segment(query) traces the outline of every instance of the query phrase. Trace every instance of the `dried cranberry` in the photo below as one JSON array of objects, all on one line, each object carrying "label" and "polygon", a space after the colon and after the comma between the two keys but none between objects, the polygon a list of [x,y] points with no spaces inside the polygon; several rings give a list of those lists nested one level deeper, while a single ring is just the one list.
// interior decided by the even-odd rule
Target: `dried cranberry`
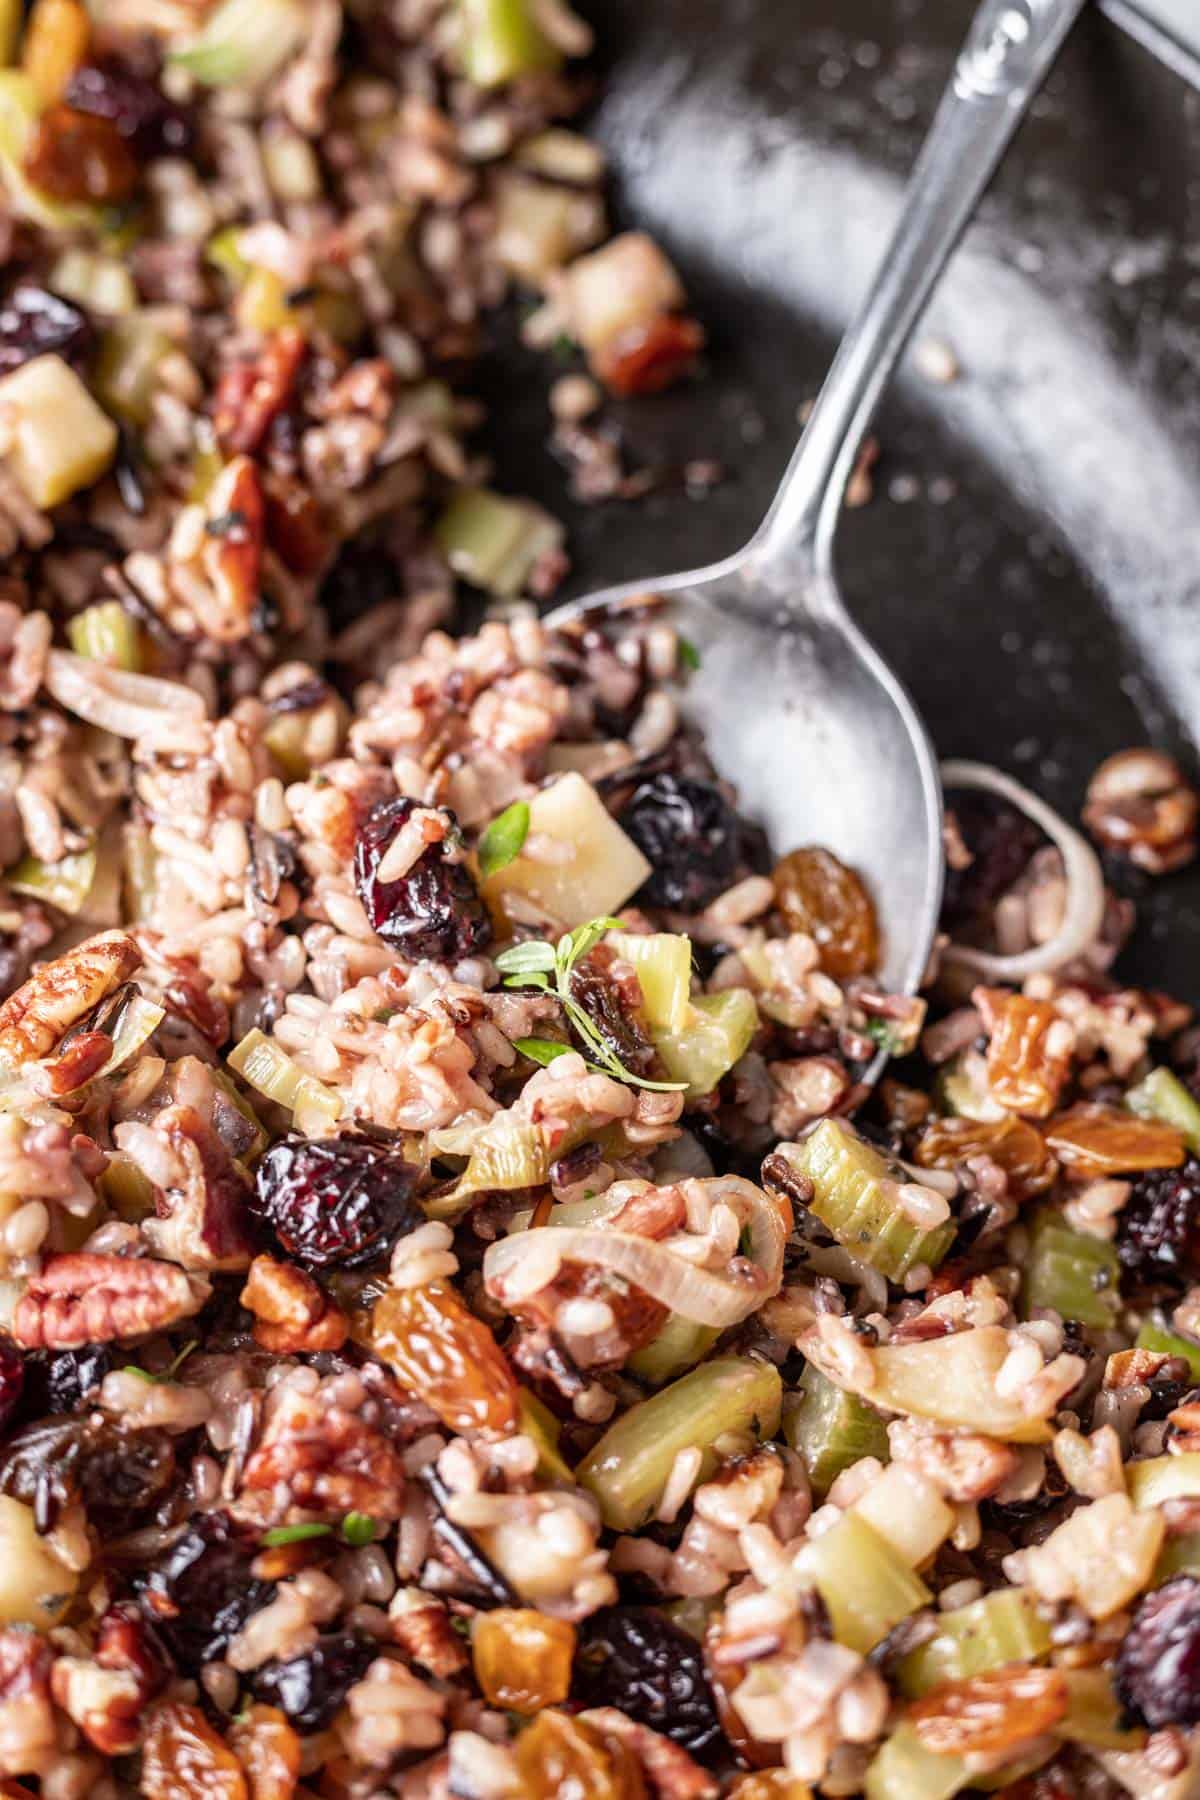
[{"label": "dried cranberry", "polygon": [[653,905],[688,911],[701,911],[731,883],[738,864],[740,825],[737,815],[715,786],[698,780],[663,771],[638,786],[620,815],[621,826],[653,866],[638,898]]},{"label": "dried cranberry", "polygon": [[978,919],[1021,875],[1037,849],[1046,841],[1037,826],[1009,802],[986,793],[956,792],[952,800],[953,816],[963,843],[973,859],[965,868],[947,868],[942,914],[945,923],[959,924]]},{"label": "dried cranberry", "polygon": [[251,1615],[274,1597],[275,1584],[252,1578],[249,1567],[258,1547],[253,1538],[240,1534],[227,1514],[213,1513],[198,1516],[155,1567],[135,1582],[142,1608],[182,1666],[198,1672],[202,1664],[220,1657]]},{"label": "dried cranberry", "polygon": [[269,1705],[279,1706],[296,1729],[302,1732],[318,1731],[328,1725],[344,1701],[348,1689],[360,1679],[375,1654],[375,1644],[350,1632],[320,1637],[310,1650],[286,1661],[272,1661],[260,1667],[250,1679],[257,1698]]},{"label": "dried cranberry", "polygon": [[573,1697],[587,1707],[615,1706],[636,1721],[667,1736],[695,1755],[723,1748],[724,1741],[698,1643],[652,1607],[616,1606],[601,1609],[580,1626],[572,1689]]},{"label": "dried cranberry", "polygon": [[143,158],[186,154],[194,141],[194,126],[187,112],[166,98],[155,80],[137,71],[115,54],[98,55],[75,70],[70,79],[64,97],[68,105],[78,111],[108,120]]},{"label": "dried cranberry", "polygon": [[157,1506],[174,1484],[177,1466],[173,1441],[165,1431],[145,1430],[126,1435],[113,1426],[106,1424],[89,1428],[80,1465],[81,1497],[90,1519],[100,1528],[110,1525],[119,1528],[135,1516]]},{"label": "dried cranberry", "polygon": [[1122,1267],[1137,1279],[1182,1285],[1200,1268],[1200,1161],[1190,1157],[1180,1168],[1150,1171],[1135,1178],[1129,1198],[1118,1216],[1118,1253]]},{"label": "dried cranberry", "polygon": [[400,1237],[423,1223],[425,1217],[413,1197],[419,1171],[396,1144],[354,1133],[321,1140],[290,1138],[278,1142],[259,1160],[251,1211],[271,1227],[288,1255],[310,1267],[360,1267],[385,1254]]},{"label": "dried cranberry", "polygon": [[[607,945],[601,945],[573,968],[570,980],[571,996],[590,1020],[598,1034],[628,1070],[643,1077],[650,1076],[656,1065],[655,1050],[642,1031],[630,1002],[634,997],[625,994],[608,972],[614,957]],[[633,1004],[640,1000],[640,987]]]},{"label": "dried cranberry", "polygon": [[92,349],[93,333],[89,321],[81,309],[59,296],[33,285],[23,285],[15,288],[0,304],[0,374],[7,374],[41,354],[56,353],[73,363],[81,363]]},{"label": "dried cranberry", "polygon": [[342,547],[321,583],[318,598],[334,631],[340,633],[374,608],[404,594],[404,581],[394,561],[382,547],[351,540]]},{"label": "dried cranberry", "polygon": [[22,1398],[25,1380],[24,1360],[20,1351],[13,1345],[5,1340],[0,1340],[0,1432],[5,1429],[13,1417]]},{"label": "dried cranberry", "polygon": [[406,796],[376,804],[359,830],[354,861],[356,887],[372,926],[384,940],[414,960],[422,958],[453,961],[469,956],[491,941],[491,923],[465,863],[459,860],[460,835],[454,814],[444,811],[447,837],[424,850],[401,878],[381,883],[376,874],[385,853],[418,806]]},{"label": "dried cranberry", "polygon": [[1131,1716],[1153,1729],[1170,1724],[1190,1725],[1200,1722],[1200,1580],[1182,1574],[1143,1597],[1117,1654],[1114,1683],[1118,1699]]}]

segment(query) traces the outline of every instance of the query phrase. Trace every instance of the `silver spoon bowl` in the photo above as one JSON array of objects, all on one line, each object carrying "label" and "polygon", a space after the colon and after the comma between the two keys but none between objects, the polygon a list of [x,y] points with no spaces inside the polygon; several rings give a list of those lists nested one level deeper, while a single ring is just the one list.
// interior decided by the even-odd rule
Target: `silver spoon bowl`
[{"label": "silver spoon bowl", "polygon": [[[883,941],[881,979],[894,990],[916,991],[934,943],[943,878],[941,785],[928,735],[902,684],[852,621],[837,590],[832,549],[844,491],[872,415],[943,268],[1085,0],[982,0],[914,171],[895,232],[861,312],[842,343],[764,525],[743,550],[719,564],[604,590],[551,614],[551,625],[627,605],[651,592],[699,656],[681,698],[682,715],[702,732],[716,767],[736,786],[743,810],[765,827],[776,849],[823,844],[864,876],[877,906]],[[897,605],[904,605],[902,578],[897,580]]]}]

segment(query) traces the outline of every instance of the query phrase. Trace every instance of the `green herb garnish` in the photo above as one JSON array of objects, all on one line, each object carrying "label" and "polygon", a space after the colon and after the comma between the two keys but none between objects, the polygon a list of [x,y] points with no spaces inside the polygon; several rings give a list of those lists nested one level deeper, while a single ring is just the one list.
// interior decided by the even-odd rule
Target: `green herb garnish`
[{"label": "green herb garnish", "polygon": [[894,1025],[889,1021],[881,1017],[872,1017],[867,1020],[864,1033],[869,1037],[889,1056],[897,1055],[901,1047],[900,1037]]},{"label": "green herb garnish", "polygon": [[544,940],[532,940],[511,946],[494,960],[508,987],[530,987],[556,996],[572,1028],[585,1047],[593,1070],[629,1084],[655,1091],[681,1091],[688,1084],[681,1082],[658,1082],[642,1078],[626,1068],[571,993],[571,975],[577,963],[591,951],[609,929],[622,929],[621,920],[600,916],[561,936],[556,945]]},{"label": "green herb garnish", "polygon": [[527,836],[530,823],[530,808],[527,802],[518,799],[492,820],[480,837],[477,850],[481,874],[485,880],[507,866],[519,855]]},{"label": "green herb garnish", "polygon": [[560,1056],[570,1052],[571,1046],[559,1041],[529,1037],[513,1041],[513,1047],[522,1055],[542,1066],[546,1066]]},{"label": "green herb garnish", "polygon": [[677,637],[677,656],[680,666],[694,672],[701,667],[701,658],[699,650],[691,640],[679,633]]},{"label": "green herb garnish", "polygon": [[341,1525],[341,1534],[346,1543],[355,1548],[365,1547],[374,1541],[376,1534],[376,1522],[371,1516],[352,1511],[345,1516]]},{"label": "green herb garnish", "polygon": [[314,1522],[272,1528],[263,1533],[260,1538],[260,1544],[266,1548],[282,1547],[294,1543],[331,1535],[332,1527],[327,1524]]}]

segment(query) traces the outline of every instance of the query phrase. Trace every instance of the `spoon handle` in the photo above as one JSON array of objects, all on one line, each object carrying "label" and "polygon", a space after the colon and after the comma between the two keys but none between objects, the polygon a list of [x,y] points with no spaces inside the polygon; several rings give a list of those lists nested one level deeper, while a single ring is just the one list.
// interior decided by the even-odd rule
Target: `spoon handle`
[{"label": "spoon handle", "polygon": [[868,297],[840,347],[756,543],[769,562],[817,552],[818,564],[826,567],[845,487],[870,419],[933,288],[1005,150],[1086,0],[982,0],[913,172],[897,227]]}]

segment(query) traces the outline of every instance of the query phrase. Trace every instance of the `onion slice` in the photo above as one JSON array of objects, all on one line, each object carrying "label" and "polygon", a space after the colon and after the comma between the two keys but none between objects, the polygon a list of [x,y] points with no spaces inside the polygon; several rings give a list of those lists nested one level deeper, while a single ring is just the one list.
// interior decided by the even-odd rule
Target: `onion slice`
[{"label": "onion slice", "polygon": [[740,1177],[719,1178],[720,1196],[736,1210],[750,1233],[749,1256],[763,1279],[751,1282],[699,1269],[654,1240],[602,1227],[546,1226],[520,1232],[491,1244],[484,1257],[483,1270],[488,1291],[502,1299],[502,1290],[524,1261],[532,1256],[545,1275],[538,1287],[549,1284],[563,1260],[606,1269],[619,1275],[676,1314],[695,1323],[723,1330],[740,1322],[780,1289],[786,1232],[779,1210],[761,1190]]},{"label": "onion slice", "polygon": [[1062,855],[1068,898],[1061,926],[1051,939],[1024,952],[1004,955],[953,942],[943,947],[943,958],[1001,983],[1014,983],[1036,973],[1057,970],[1077,957],[1099,935],[1105,910],[1105,887],[1099,859],[1089,843],[1054,810],[1022,784],[991,765],[955,760],[941,764],[942,787],[989,791],[1007,800],[1040,826]]},{"label": "onion slice", "polygon": [[45,686],[63,707],[86,721],[118,736],[135,739],[160,729],[172,719],[193,724],[205,718],[205,704],[200,694],[183,683],[111,668],[70,652],[54,649],[48,654]]}]

